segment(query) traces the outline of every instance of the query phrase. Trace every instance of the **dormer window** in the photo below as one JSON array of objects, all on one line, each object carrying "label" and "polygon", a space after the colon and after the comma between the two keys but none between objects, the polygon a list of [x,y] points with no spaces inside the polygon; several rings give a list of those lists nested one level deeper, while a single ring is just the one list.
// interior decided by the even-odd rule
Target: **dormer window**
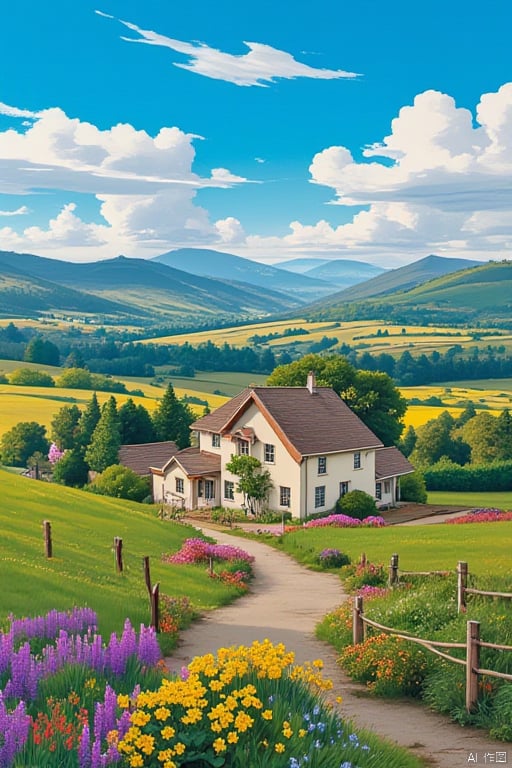
[{"label": "dormer window", "polygon": [[221,447],[220,446],[220,434],[213,433],[212,436],[212,447],[217,448]]}]

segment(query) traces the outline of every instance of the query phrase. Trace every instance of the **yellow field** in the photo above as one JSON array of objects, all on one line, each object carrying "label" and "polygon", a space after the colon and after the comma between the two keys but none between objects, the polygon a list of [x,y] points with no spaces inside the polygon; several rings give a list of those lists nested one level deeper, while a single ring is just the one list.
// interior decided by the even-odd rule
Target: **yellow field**
[{"label": "yellow field", "polygon": [[447,411],[456,418],[462,411],[467,403],[472,402],[478,410],[478,406],[484,406],[486,412],[496,416],[505,408],[512,408],[512,394],[511,390],[488,389],[454,386],[433,386],[399,387],[400,391],[407,400],[414,398],[424,401],[431,397],[440,398],[445,406],[433,406],[421,404],[415,405],[409,405],[404,420],[406,426],[412,425],[415,429],[430,420],[437,418],[442,412]]},{"label": "yellow field", "polygon": [[[236,347],[250,345],[249,338],[255,335],[263,336],[273,333],[281,334],[290,329],[308,330],[308,334],[291,334],[284,337],[268,340],[264,345],[274,348],[287,345],[291,343],[308,344],[318,341],[325,336],[338,339],[338,343],[345,343],[357,348],[367,348],[372,352],[389,352],[396,355],[411,347],[420,348],[427,353],[431,351],[449,347],[455,344],[478,346],[497,343],[512,347],[512,335],[503,335],[497,331],[494,335],[487,336],[480,341],[475,341],[471,332],[464,332],[457,328],[385,324],[372,321],[358,321],[338,323],[330,322],[309,322],[299,317],[289,320],[284,320],[247,325],[146,339],[141,343],[170,344],[181,344],[188,343],[194,346],[210,341],[218,346],[227,343]],[[377,334],[387,331],[387,336]]]}]

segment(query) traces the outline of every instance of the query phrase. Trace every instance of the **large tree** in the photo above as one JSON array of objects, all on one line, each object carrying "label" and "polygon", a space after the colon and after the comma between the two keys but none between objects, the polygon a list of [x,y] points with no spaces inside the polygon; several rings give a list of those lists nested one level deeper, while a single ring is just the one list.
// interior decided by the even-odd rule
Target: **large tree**
[{"label": "large tree", "polygon": [[277,367],[266,381],[271,386],[306,386],[308,372],[315,371],[317,386],[328,386],[333,388],[357,414],[361,419],[382,441],[386,445],[393,445],[398,441],[404,426],[402,420],[407,408],[407,403],[386,373],[356,370],[345,357],[338,355],[325,356],[309,354],[297,361]]},{"label": "large tree", "polygon": [[430,420],[417,429],[417,438],[415,446],[410,456],[411,462],[416,466],[425,467],[437,462],[444,456],[457,464],[465,464],[469,459],[470,450],[468,444],[461,437],[454,433],[456,422],[448,411],[444,411],[438,418]]},{"label": "large tree", "polygon": [[36,422],[19,422],[10,430],[3,434],[0,443],[0,460],[4,465],[13,466],[26,467],[29,458],[34,454],[38,452],[47,456],[50,444],[46,437],[46,428]]},{"label": "large tree", "polygon": [[80,446],[84,447],[88,446],[92,438],[93,433],[99,421],[101,414],[101,412],[96,393],[94,393],[91,398],[81,416],[78,424],[77,439]]},{"label": "large tree", "polygon": [[188,405],[176,397],[172,384],[169,384],[165,393],[159,404],[153,413],[153,422],[156,434],[158,440],[163,441],[174,440],[180,449],[190,445],[190,426],[193,422],[195,418],[193,413]]},{"label": "large tree", "polygon": [[110,397],[103,405],[101,411],[101,415],[92,435],[91,441],[85,452],[85,459],[91,469],[97,472],[103,472],[107,467],[118,463],[119,451],[121,443],[120,439],[119,420],[117,410],[116,401],[114,397]]},{"label": "large tree", "polygon": [[142,404],[136,405],[131,397],[119,408],[118,416],[119,415],[121,444],[131,444],[148,443],[154,441],[156,438],[155,428],[148,412]]},{"label": "large tree", "polygon": [[79,421],[82,413],[76,405],[66,405],[59,409],[57,413],[51,421],[50,434],[51,438],[60,450],[72,449],[76,445]]},{"label": "large tree", "polygon": [[28,344],[25,351],[24,358],[25,362],[30,362],[56,366],[58,366],[60,362],[60,353],[58,348],[54,343],[39,336],[32,338]]}]

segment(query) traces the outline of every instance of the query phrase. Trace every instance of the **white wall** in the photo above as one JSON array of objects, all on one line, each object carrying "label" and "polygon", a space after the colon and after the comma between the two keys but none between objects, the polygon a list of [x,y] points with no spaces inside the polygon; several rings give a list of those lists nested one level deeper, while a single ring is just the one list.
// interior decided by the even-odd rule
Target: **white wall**
[{"label": "white wall", "polygon": [[[318,456],[304,457],[302,472],[304,495],[304,502],[301,512],[302,517],[318,512],[326,511],[333,508],[340,495],[340,482],[349,482],[348,490],[361,490],[375,497],[375,450],[364,451],[360,451],[361,459],[361,469],[354,469],[354,451],[332,454],[325,454],[327,465],[327,470],[325,474],[318,474]],[[315,507],[315,487],[325,486],[325,506]]]}]

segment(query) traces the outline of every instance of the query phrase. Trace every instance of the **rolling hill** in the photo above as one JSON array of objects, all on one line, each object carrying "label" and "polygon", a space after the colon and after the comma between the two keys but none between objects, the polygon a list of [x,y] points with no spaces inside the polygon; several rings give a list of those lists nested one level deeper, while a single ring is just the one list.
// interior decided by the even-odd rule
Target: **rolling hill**
[{"label": "rolling hill", "polygon": [[318,304],[312,306],[302,314],[312,319],[384,319],[401,323],[436,323],[465,324],[488,327],[512,327],[512,261],[503,261],[477,265],[441,276],[407,289],[389,292],[353,300],[340,298],[347,295],[349,291],[342,292],[322,306]]},{"label": "rolling hill", "polygon": [[222,280],[236,281],[266,289],[270,287],[275,291],[292,292],[297,297],[306,302],[314,301],[333,292],[332,284],[317,278],[286,271],[272,266],[231,254],[205,249],[186,248],[174,250],[156,257],[150,261],[162,264],[194,274]]},{"label": "rolling hill", "polygon": [[305,273],[307,276],[321,279],[342,287],[347,287],[361,283],[386,272],[383,268],[367,263],[350,260],[341,259],[337,259],[316,266],[310,269]]},{"label": "rolling hill", "polygon": [[201,277],[151,260],[122,258],[86,263],[64,262],[28,254],[0,252],[0,304],[2,314],[26,314],[30,316],[46,311],[62,311],[105,315],[112,319],[151,322],[168,322],[198,319],[219,319],[260,317],[298,307],[303,303],[297,297],[267,289],[263,292],[259,287],[240,282]]}]

